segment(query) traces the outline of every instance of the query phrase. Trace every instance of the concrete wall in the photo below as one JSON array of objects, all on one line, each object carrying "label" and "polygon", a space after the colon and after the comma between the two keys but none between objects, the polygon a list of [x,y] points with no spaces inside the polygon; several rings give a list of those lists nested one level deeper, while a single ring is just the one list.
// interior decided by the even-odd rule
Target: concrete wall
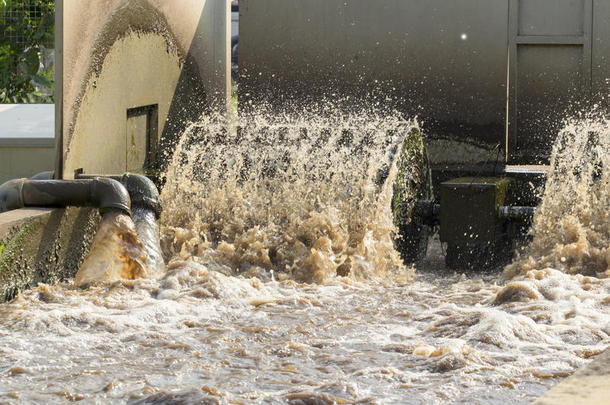
[{"label": "concrete wall", "polygon": [[40,172],[53,170],[55,162],[54,117],[54,106],[50,104],[5,104],[0,106],[0,184],[10,179],[22,177],[29,177]]},{"label": "concrete wall", "polygon": [[572,376],[560,382],[550,390],[541,398],[533,403],[533,405],[597,405],[610,403],[610,350],[608,350],[598,355],[591,363],[575,372]]},{"label": "concrete wall", "polygon": [[0,184],[15,178],[30,177],[40,172],[53,170],[55,161],[55,143],[54,139],[41,138],[37,139],[14,139],[0,138]]},{"label": "concrete wall", "polygon": [[598,0],[241,0],[240,5],[239,86],[240,108],[248,110],[253,106],[266,104],[275,109],[301,109],[302,105],[326,99],[337,103],[339,108],[358,108],[356,100],[365,106],[382,105],[397,109],[410,117],[418,116],[433,150],[433,163],[444,168],[450,164],[481,164],[499,159],[501,163],[528,165],[546,164],[555,138],[565,119],[587,111],[596,103],[609,110],[610,71],[609,67],[610,3]]},{"label": "concrete wall", "polygon": [[364,99],[367,106],[377,102],[395,107],[412,117],[419,116],[428,132],[443,138],[463,137],[466,133],[484,153],[471,157],[476,161],[488,159],[490,155],[486,150],[505,143],[508,18],[508,0],[349,0],[241,0],[240,5],[240,43],[239,48],[240,108],[250,101],[255,105],[270,100],[273,105],[282,107],[326,98],[332,101],[350,95],[348,103],[340,99],[339,106],[352,103],[354,99]]},{"label": "concrete wall", "polygon": [[18,292],[35,286],[39,283],[55,283],[73,278],[87,254],[100,218],[96,210],[89,208],[70,208],[66,209],[21,209],[0,214],[0,302],[14,298]]},{"label": "concrete wall", "polygon": [[61,170],[64,178],[72,178],[75,169],[84,168],[86,173],[113,174],[127,171],[151,171],[160,170],[158,166],[134,170],[134,161],[144,162],[146,140],[141,139],[150,129],[136,118],[130,123],[127,110],[155,106],[154,120],[151,143],[163,149],[169,148],[188,122],[211,109],[225,109],[230,95],[230,19],[230,6],[226,0],[123,0],[95,1],[65,0],[58,5],[63,21],[63,45],[60,52],[62,64],[62,99],[58,106],[61,112],[62,154]]}]

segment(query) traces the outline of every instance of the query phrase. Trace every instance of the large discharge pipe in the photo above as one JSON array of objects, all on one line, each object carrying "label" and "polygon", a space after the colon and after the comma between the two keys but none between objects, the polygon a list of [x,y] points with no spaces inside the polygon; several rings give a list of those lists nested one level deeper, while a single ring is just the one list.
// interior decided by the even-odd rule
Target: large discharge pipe
[{"label": "large discharge pipe", "polygon": [[131,200],[127,189],[118,181],[107,178],[93,178],[80,180],[37,180],[19,179],[8,181],[0,186],[0,213],[7,211],[25,207],[35,207],[93,206],[99,208],[101,214],[113,210],[120,210],[130,215]]},{"label": "large discharge pipe", "polygon": [[157,188],[153,182],[147,177],[143,175],[128,173],[121,175],[108,175],[108,176],[92,174],[84,174],[80,169],[75,172],[75,179],[86,179],[105,178],[114,180],[120,182],[127,190],[131,198],[132,207],[139,207],[147,209],[151,211],[155,214],[156,219],[159,219],[162,211],[162,205],[160,196]]}]

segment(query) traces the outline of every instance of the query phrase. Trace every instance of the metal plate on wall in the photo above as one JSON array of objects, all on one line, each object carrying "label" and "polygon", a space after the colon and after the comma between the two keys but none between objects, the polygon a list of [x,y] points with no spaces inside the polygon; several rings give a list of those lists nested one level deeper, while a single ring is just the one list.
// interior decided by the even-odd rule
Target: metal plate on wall
[{"label": "metal plate on wall", "polygon": [[509,71],[510,91],[509,95],[508,146],[508,164],[547,164],[553,142],[565,119],[573,117],[580,112],[587,109],[591,91],[592,57],[592,27],[593,5],[592,0],[510,0]]},{"label": "metal plate on wall", "polygon": [[[502,0],[240,0],[239,81],[240,109],[268,102],[274,109],[312,103],[325,99],[338,102],[339,108],[361,99],[368,100],[364,105],[389,104],[411,117],[418,116],[429,135],[461,139],[469,138],[492,149],[505,147],[508,1]],[[484,157],[495,158],[495,152]],[[341,101],[348,96],[349,102]]]}]

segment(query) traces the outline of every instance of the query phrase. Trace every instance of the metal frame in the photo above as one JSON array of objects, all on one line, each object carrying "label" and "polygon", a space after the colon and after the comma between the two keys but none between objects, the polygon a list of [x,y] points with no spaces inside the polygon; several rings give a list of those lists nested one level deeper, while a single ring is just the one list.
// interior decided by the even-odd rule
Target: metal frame
[{"label": "metal frame", "polygon": [[[156,160],[158,153],[159,135],[158,124],[158,104],[150,105],[127,109],[126,116],[127,119],[140,116],[146,116],[147,123],[146,124],[146,155],[143,168],[144,172],[147,172],[151,165]],[[126,154],[129,154],[129,148],[126,144]],[[126,156],[126,163],[128,159]]]},{"label": "metal frame", "polygon": [[55,26],[54,30],[55,52],[55,67],[54,88],[55,110],[55,141],[56,153],[55,170],[54,175],[56,179],[63,179],[63,88],[63,20],[64,0],[56,0],[55,5]]},{"label": "metal frame", "polygon": [[509,22],[508,26],[509,32],[509,50],[508,85],[509,89],[507,119],[506,160],[509,165],[517,156],[518,139],[519,133],[517,118],[518,89],[516,81],[518,70],[518,45],[581,45],[583,49],[583,88],[591,92],[592,68],[592,42],[593,20],[593,0],[583,0],[584,11],[583,16],[583,35],[519,35],[519,8],[521,0],[509,0]]}]

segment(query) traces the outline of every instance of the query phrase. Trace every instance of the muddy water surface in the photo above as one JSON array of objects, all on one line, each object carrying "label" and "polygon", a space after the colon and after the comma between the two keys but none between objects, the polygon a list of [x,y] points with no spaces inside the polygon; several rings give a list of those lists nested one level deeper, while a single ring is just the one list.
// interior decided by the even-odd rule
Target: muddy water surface
[{"label": "muddy water surface", "polygon": [[[537,218],[533,245],[501,276],[501,271],[466,275],[452,273],[442,265],[442,246],[434,240],[426,261],[414,269],[402,265],[391,248],[391,216],[387,188],[375,185],[380,167],[392,159],[386,153],[402,141],[401,134],[390,134],[385,148],[362,138],[352,139],[342,128],[355,125],[337,121],[322,143],[307,143],[304,138],[291,156],[273,155],[293,142],[300,131],[285,130],[284,146],[279,150],[261,134],[260,128],[243,134],[267,160],[249,158],[210,147],[202,149],[187,140],[215,124],[209,122],[189,129],[170,167],[163,195],[167,207],[162,220],[162,243],[168,269],[165,275],[79,289],[70,284],[37,287],[0,306],[0,403],[84,401],[88,403],[280,403],[307,404],[358,403],[528,403],[610,345],[610,283],[607,273],[609,230],[603,218],[574,209],[566,225],[579,223],[571,234],[563,234],[560,227],[544,233],[543,219]],[[591,184],[582,175],[567,192],[596,192],[591,204],[608,204],[608,165]],[[341,138],[368,151],[357,156],[335,146]],[[363,127],[363,133],[387,134],[387,128]],[[282,162],[280,173],[260,172]],[[581,250],[564,248],[580,241]],[[608,149],[601,149],[606,164]],[[233,139],[237,151],[241,140]]]},{"label": "muddy water surface", "polygon": [[605,280],[590,280],[553,271],[521,282],[542,297],[535,300],[494,305],[493,300],[500,289],[492,276],[471,278],[446,274],[440,279],[434,274],[422,274],[412,283],[388,285],[337,280],[322,286],[227,276],[193,262],[177,262],[161,281],[145,279],[82,291],[68,286],[43,286],[26,293],[1,309],[1,397],[3,402],[86,400],[126,402],[144,398],[159,403],[180,397],[196,403],[205,397],[212,403],[334,403],[496,403],[527,403],[608,346],[610,310],[607,300],[610,284]]}]

